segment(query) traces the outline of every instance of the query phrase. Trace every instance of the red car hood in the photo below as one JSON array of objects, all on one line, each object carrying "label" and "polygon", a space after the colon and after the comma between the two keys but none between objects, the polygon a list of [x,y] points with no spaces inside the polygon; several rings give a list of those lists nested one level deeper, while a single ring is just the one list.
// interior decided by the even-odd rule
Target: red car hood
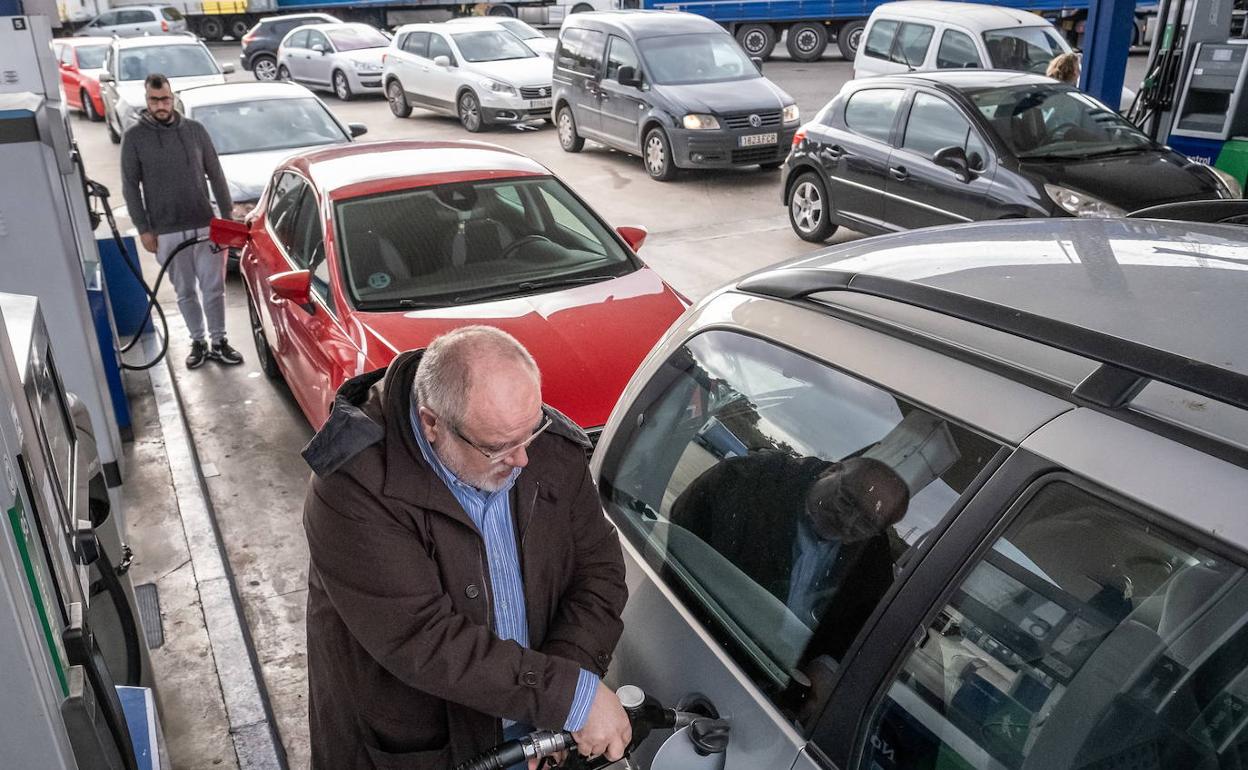
[{"label": "red car hood", "polygon": [[[602,426],[634,371],[661,336],[683,312],[686,304],[651,269],[645,268],[613,280],[547,293],[458,307],[404,312],[354,313],[366,334],[374,338],[363,343],[371,363],[386,364],[397,352],[424,347],[439,334],[469,324],[489,324],[512,334],[532,353],[542,373],[544,400],[586,429]],[[377,351],[381,345],[392,350]]]}]

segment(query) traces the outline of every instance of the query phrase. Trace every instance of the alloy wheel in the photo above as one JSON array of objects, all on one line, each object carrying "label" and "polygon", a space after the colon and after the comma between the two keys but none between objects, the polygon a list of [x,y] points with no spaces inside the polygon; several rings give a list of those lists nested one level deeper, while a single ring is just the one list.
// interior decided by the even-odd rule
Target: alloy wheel
[{"label": "alloy wheel", "polygon": [[255,60],[252,65],[253,74],[257,80],[264,81],[274,81],[278,79],[278,69],[274,60],[266,56]]},{"label": "alloy wheel", "polygon": [[388,85],[386,89],[386,95],[392,114],[400,118],[409,116],[411,112],[411,108],[406,99],[402,84],[397,80],[392,80]]},{"label": "alloy wheel", "polygon": [[340,72],[335,72],[333,79],[333,84],[335,96],[342,101],[346,101],[350,99],[351,93],[347,79],[344,73]]},{"label": "alloy wheel", "polygon": [[480,108],[474,95],[470,92],[465,92],[461,97],[459,103],[459,115],[462,125],[470,132],[476,132],[480,130],[481,126],[481,119]]},{"label": "alloy wheel", "polygon": [[812,233],[821,225],[823,218],[823,200],[819,190],[813,182],[803,181],[798,184],[792,195],[790,206],[794,223],[802,233]]}]

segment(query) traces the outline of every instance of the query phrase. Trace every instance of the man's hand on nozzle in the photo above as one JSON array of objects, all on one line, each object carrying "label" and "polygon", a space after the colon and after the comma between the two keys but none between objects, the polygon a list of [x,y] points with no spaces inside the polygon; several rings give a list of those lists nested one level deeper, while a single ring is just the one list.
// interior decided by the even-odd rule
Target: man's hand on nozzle
[{"label": "man's hand on nozzle", "polygon": [[615,693],[605,685],[600,682],[585,724],[581,730],[573,733],[578,753],[587,757],[594,757],[605,754],[612,762],[621,759],[631,739],[631,726],[628,717]]},{"label": "man's hand on nozzle", "polygon": [[140,236],[141,243],[144,249],[152,253],[156,253],[158,246],[158,240],[157,235],[153,232],[142,232]]}]

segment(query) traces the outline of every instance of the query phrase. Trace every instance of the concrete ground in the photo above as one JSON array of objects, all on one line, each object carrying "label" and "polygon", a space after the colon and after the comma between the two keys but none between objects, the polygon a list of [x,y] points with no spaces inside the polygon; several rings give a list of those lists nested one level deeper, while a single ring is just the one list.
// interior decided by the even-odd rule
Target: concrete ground
[{"label": "concrete ground", "polygon": [[[197,452],[205,468],[206,483],[290,768],[308,766],[304,625],[307,549],[301,523],[301,509],[308,472],[298,453],[312,433],[284,385],[267,380],[256,366],[241,286],[231,278],[227,311],[230,338],[248,360],[234,369],[211,364],[191,373],[181,367],[189,342],[175,332],[170,354]],[[552,126],[530,131],[501,129],[470,137],[509,146],[549,166],[613,224],[645,224],[651,235],[640,255],[679,291],[694,299],[741,274],[812,249],[791,233],[778,191],[779,173],[754,170],[684,174],[672,184],[649,181],[637,158],[591,145],[579,155],[561,151]],[[211,662],[198,657],[207,642],[183,570],[185,559],[165,517],[168,481],[153,434],[150,398],[137,394],[136,441],[128,456],[130,506],[137,546],[136,583],[157,579],[165,605],[166,649],[156,652],[155,665],[164,682],[165,727],[175,768],[236,767],[219,694],[212,691]],[[379,96],[342,104],[325,93],[326,104],[345,122],[365,122],[370,129],[366,139],[469,139],[455,120],[417,112],[406,120],[395,119]],[[811,116],[852,76],[849,65],[830,53],[813,65],[777,60],[767,65],[764,73],[795,97],[805,117]],[[118,148],[110,144],[102,124],[72,121],[88,174],[114,191],[113,206],[122,206]],[[212,46],[218,60],[237,64],[238,46],[227,43]],[[1138,82],[1143,58],[1132,58],[1128,82]],[[171,293],[164,289],[165,308],[177,318]],[[842,229],[835,241],[859,237]],[[231,80],[248,80],[251,74],[239,72]]]}]

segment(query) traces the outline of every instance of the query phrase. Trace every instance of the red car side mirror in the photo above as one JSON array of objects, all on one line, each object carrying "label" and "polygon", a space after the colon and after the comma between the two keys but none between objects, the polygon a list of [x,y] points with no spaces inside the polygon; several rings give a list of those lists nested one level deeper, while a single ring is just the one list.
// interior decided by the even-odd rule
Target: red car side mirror
[{"label": "red car side mirror", "polygon": [[648,235],[648,231],[644,227],[636,226],[621,226],[616,228],[617,233],[622,237],[634,252],[639,252]]},{"label": "red car side mirror", "polygon": [[311,306],[311,272],[307,270],[297,270],[275,274],[268,279],[269,285],[275,297],[290,301],[301,306]]},{"label": "red car side mirror", "polygon": [[209,230],[209,238],[212,243],[221,248],[242,248],[249,239],[250,227],[245,223],[217,218],[213,218],[210,223]]}]

